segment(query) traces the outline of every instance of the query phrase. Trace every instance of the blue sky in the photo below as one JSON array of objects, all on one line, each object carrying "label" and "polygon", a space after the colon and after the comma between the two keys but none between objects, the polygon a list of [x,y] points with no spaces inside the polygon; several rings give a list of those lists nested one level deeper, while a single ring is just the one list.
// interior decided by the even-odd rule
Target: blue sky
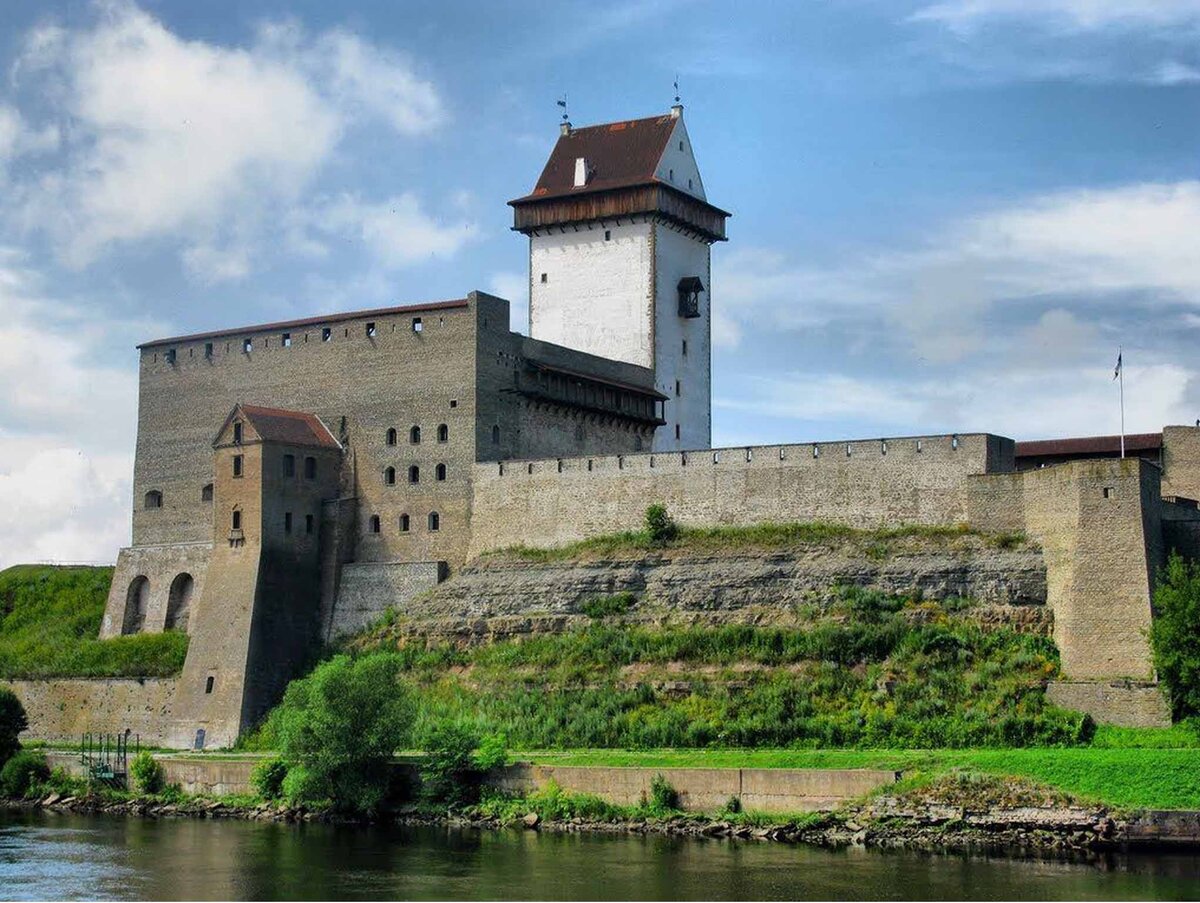
[{"label": "blue sky", "polygon": [[665,112],[679,75],[689,129],[711,201],[733,212],[728,243],[714,247],[714,440],[718,445],[985,429],[1019,438],[1116,431],[1118,414],[1111,374],[1118,344],[1125,346],[1129,430],[1200,418],[1195,346],[1200,336],[1200,0],[925,0],[731,4],[724,2],[329,3],[325,2],[6,2],[0,22],[0,344],[0,565],[28,559],[108,560],[126,542],[136,407],[136,343],[149,337],[340,310],[461,296],[475,287],[510,297],[523,327],[526,250],[504,203],[531,188],[557,133],[556,97],[567,91],[576,125]]}]

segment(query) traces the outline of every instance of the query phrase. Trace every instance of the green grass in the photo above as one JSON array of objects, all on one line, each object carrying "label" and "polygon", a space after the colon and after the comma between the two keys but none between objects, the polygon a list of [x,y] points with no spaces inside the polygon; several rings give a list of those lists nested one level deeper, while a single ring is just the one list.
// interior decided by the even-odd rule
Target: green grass
[{"label": "green grass", "polygon": [[885,529],[865,530],[824,522],[768,523],[750,526],[680,527],[678,537],[668,542],[656,542],[647,530],[631,531],[604,535],[556,547],[540,548],[518,545],[484,554],[484,558],[547,562],[635,557],[672,550],[706,554],[723,551],[762,548],[768,549],[800,545],[829,545],[852,544],[874,559],[887,558],[900,545],[912,540],[932,542],[943,545],[973,540],[991,548],[1015,548],[1025,544],[1028,539],[1021,533],[984,533],[971,530],[965,525],[943,526],[909,525]]},{"label": "green grass", "polygon": [[0,571],[0,678],[95,677],[144,677],[176,675],[181,670],[189,641],[185,633],[175,632],[119,637],[103,641],[97,639],[112,575],[112,567],[65,567],[22,565]]}]

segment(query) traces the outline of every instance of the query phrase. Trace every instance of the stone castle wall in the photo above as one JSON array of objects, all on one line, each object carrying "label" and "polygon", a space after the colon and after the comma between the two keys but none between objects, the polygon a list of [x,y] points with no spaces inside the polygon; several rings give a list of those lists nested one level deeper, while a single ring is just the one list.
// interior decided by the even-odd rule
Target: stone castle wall
[{"label": "stone castle wall", "polygon": [[163,632],[172,584],[181,575],[190,575],[194,582],[189,617],[189,625],[199,612],[212,547],[211,534],[206,540],[186,543],[135,547],[120,550],[113,576],[100,633],[101,639],[121,635],[131,586],[138,577],[145,577],[149,585],[149,604],[142,632]]},{"label": "stone castle wall", "polygon": [[953,524],[967,521],[967,476],[1012,469],[1013,441],[986,434],[965,434],[891,439],[530,461],[475,465],[470,556],[510,545],[553,546],[608,532],[640,529],[647,505],[661,502],[680,523],[692,525],[751,525],[766,522],[825,521],[866,528],[912,524]]},{"label": "stone castle wall", "polygon": [[330,640],[359,631],[382,617],[389,608],[403,608],[413,603],[438,585],[444,576],[444,565],[440,562],[361,562],[344,564],[335,606],[326,627],[325,639]]},{"label": "stone castle wall", "polygon": [[175,678],[130,678],[126,679],[56,679],[0,681],[0,686],[6,686],[14,692],[25,708],[30,726],[24,737],[55,742],[79,742],[81,735],[88,732],[120,733],[128,729],[139,737],[142,745],[169,746],[169,722],[177,687]]}]

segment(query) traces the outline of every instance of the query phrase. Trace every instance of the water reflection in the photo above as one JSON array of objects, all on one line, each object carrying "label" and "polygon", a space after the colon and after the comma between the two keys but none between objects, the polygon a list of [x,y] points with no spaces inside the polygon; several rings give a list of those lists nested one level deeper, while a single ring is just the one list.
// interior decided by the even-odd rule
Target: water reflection
[{"label": "water reflection", "polygon": [[1200,896],[1200,859],[1189,855],[1112,856],[1090,863],[1064,861],[825,850],[769,844],[673,839],[542,834],[521,831],[481,832],[434,829],[362,828],[188,820],[149,820],[38,813],[0,816],[0,899],[381,899],[656,899],[1193,899]]}]

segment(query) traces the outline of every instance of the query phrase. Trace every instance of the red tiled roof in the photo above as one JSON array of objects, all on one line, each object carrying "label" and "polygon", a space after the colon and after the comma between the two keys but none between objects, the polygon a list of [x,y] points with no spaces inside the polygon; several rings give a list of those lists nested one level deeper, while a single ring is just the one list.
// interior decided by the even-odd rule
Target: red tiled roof
[{"label": "red tiled roof", "polygon": [[[655,171],[669,141],[677,119],[668,114],[648,118],[610,123],[574,129],[568,134],[560,136],[532,193],[509,203],[515,203],[601,190],[630,187],[655,182]],[[575,159],[584,157],[593,173],[584,187],[574,187]]]},{"label": "red tiled roof", "polygon": [[[1121,440],[1119,435],[1054,439],[1017,442],[1015,446],[1016,457],[1066,456],[1083,456],[1091,454],[1120,454]],[[1141,434],[1126,434],[1125,439],[1125,452],[1156,451],[1162,449],[1162,433],[1145,433]]]},{"label": "red tiled roof", "polygon": [[429,311],[462,308],[468,305],[467,299],[453,300],[401,306],[334,313],[319,316],[177,336],[159,339],[143,343],[137,346],[140,349],[159,345],[180,343],[202,339],[265,332],[359,319],[375,316],[400,315]]},{"label": "red tiled roof", "polygon": [[239,404],[235,410],[239,409],[263,440],[295,445],[340,448],[340,444],[320,419],[315,414],[244,404]]}]

